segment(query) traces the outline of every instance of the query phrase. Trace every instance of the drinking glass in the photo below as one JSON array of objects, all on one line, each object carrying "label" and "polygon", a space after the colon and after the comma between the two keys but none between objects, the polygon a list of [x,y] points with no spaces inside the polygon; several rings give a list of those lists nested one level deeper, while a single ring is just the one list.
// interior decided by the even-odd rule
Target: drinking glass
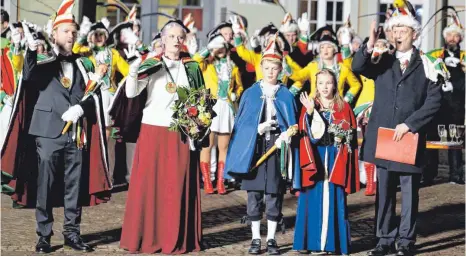
[{"label": "drinking glass", "polygon": [[456,137],[458,142],[462,142],[463,140],[463,139],[465,132],[465,126],[463,125],[457,125],[456,132]]},{"label": "drinking glass", "polygon": [[445,127],[445,125],[438,125],[438,134],[440,138],[441,142],[445,142],[446,132],[447,134]]},{"label": "drinking glass", "polygon": [[456,125],[454,124],[449,124],[449,133],[451,141],[452,143],[454,140],[455,135],[456,137]]}]

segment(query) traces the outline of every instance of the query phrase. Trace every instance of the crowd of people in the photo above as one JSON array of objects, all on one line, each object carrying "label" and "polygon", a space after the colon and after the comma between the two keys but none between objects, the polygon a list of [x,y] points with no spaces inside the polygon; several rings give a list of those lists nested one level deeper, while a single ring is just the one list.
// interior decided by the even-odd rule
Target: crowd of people
[{"label": "crowd of people", "polygon": [[[292,249],[302,253],[321,252],[346,255],[351,254],[351,240],[346,195],[358,192],[362,183],[368,196],[376,195],[376,246],[367,255],[413,255],[416,238],[416,226],[421,180],[428,185],[435,178],[438,164],[438,151],[426,151],[426,140],[437,140],[437,124],[464,124],[466,57],[460,47],[465,32],[455,11],[449,13],[449,21],[443,32],[445,46],[425,53],[419,50],[421,27],[411,2],[395,0],[383,27],[372,21],[368,38],[361,40],[348,21],[335,32],[329,25],[310,32],[310,22],[306,13],[296,20],[287,12],[279,28],[270,22],[249,36],[242,16],[234,15],[208,32],[208,46],[199,49],[193,16],[188,15],[182,20],[170,19],[147,46],[140,41],[141,24],[134,7],[124,22],[111,26],[106,17],[93,23],[85,16],[79,24],[72,14],[74,0],[64,0],[44,27],[25,21],[11,22],[6,11],[1,12],[1,135],[2,192],[11,195],[14,208],[35,207],[38,239],[35,250],[39,253],[50,253],[53,219],[52,208],[58,204],[64,205],[63,243],[74,250],[88,252],[93,249],[82,240],[80,228],[82,206],[109,202],[114,182],[117,141],[125,146],[128,193],[121,234],[120,247],[132,253],[153,253],[178,254],[202,250],[202,228],[201,187],[205,194],[226,194],[231,187],[247,191],[247,211],[241,221],[251,226],[252,238],[248,254],[262,254],[260,227],[264,212],[267,220],[266,252],[270,255],[280,255],[280,248],[275,238],[277,228],[283,225],[282,207],[284,195],[288,190],[297,197],[296,222]],[[376,157],[378,131],[380,127],[394,129],[393,141],[400,141],[408,133],[419,134],[415,164],[407,164]],[[187,92],[206,92],[210,99],[196,99],[185,107],[189,117],[208,126],[208,132],[173,130],[174,121],[183,123],[178,112]],[[464,184],[464,167],[461,150],[448,150],[451,183]],[[401,221],[396,221],[396,193],[398,184],[401,188]]]}]

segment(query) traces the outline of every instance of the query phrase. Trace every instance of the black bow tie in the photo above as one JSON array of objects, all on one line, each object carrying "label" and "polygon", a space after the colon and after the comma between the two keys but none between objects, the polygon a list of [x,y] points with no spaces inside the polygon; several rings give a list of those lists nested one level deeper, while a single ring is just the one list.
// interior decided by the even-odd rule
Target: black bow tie
[{"label": "black bow tie", "polygon": [[76,59],[76,57],[72,55],[64,56],[66,55],[59,54],[57,58],[60,62],[74,62]]}]

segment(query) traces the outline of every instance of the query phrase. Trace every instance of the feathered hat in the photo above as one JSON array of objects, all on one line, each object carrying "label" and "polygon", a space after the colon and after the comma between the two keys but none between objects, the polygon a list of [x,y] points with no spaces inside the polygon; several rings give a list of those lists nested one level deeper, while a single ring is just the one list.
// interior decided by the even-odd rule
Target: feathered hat
[{"label": "feathered hat", "polygon": [[137,19],[137,10],[136,5],[133,5],[133,6],[125,20],[125,22],[130,22],[137,25],[140,25],[141,23],[139,19]]},{"label": "feathered hat", "polygon": [[76,24],[72,10],[74,6],[74,0],[63,0],[63,1],[57,11],[52,17],[53,25],[53,29],[62,24],[71,23],[72,23]]},{"label": "feathered hat", "polygon": [[195,26],[195,22],[193,17],[191,13],[189,13],[184,17],[183,22],[184,26],[188,28],[191,33],[195,33],[197,32],[197,28]]},{"label": "feathered hat", "polygon": [[351,25],[350,18],[349,14],[347,18],[347,19],[343,26],[342,26],[338,29],[336,34],[337,38],[338,38],[340,34],[341,34],[344,29],[349,29],[350,34],[353,36],[356,34],[354,30]]},{"label": "feathered hat", "polygon": [[277,31],[273,37],[268,43],[262,54],[262,59],[260,60],[267,60],[275,62],[282,63],[283,59],[283,54],[280,48],[278,40],[279,36]]},{"label": "feathered hat", "polygon": [[443,36],[446,37],[448,33],[453,33],[451,32],[458,33],[463,39],[464,35],[464,29],[462,25],[456,12],[450,12],[449,17],[449,21],[448,25],[444,28],[443,32]]},{"label": "feathered hat", "polygon": [[290,13],[286,13],[283,20],[282,21],[280,29],[280,32],[284,33],[291,32],[297,32],[299,31],[299,27],[296,21],[296,20],[293,19],[291,14]]},{"label": "feathered hat", "polygon": [[104,17],[99,21],[91,25],[90,31],[89,32],[87,36],[87,40],[89,43],[91,39],[94,34],[98,32],[104,33],[107,39],[109,38],[109,30],[108,32],[109,23],[108,19]]},{"label": "feathered hat", "polygon": [[210,38],[211,36],[216,34],[220,32],[220,30],[226,27],[232,28],[232,23],[228,22],[223,22],[221,23],[213,29],[207,33],[207,38]]},{"label": "feathered hat", "polygon": [[416,32],[420,32],[421,25],[417,19],[416,21],[416,14],[415,10],[410,2],[406,0],[394,0],[393,5],[395,9],[394,10],[388,22],[388,26],[391,30],[395,26],[405,26],[410,27]]}]

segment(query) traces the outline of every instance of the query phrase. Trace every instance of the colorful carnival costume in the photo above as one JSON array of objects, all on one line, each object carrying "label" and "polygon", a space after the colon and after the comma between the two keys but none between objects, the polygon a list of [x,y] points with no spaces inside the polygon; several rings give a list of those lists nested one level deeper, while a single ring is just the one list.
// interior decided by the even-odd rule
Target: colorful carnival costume
[{"label": "colorful carnival costume", "polygon": [[[236,109],[236,104],[243,91],[241,76],[239,69],[230,58],[228,46],[222,35],[215,34],[210,37],[208,47],[196,55],[192,58],[198,62],[203,73],[206,86],[211,92],[217,102],[214,107],[216,115],[213,120],[210,128],[212,132],[219,135],[219,149],[220,147],[219,157],[224,157],[218,161],[218,170],[217,189],[219,194],[225,194],[226,192],[224,185],[224,164],[228,143],[224,142],[220,142],[220,140],[228,140],[233,128]],[[211,138],[211,146],[202,150],[209,151],[208,153],[201,152],[201,170],[204,180],[204,189],[206,193],[213,193],[213,189],[209,175],[211,162],[203,159],[206,153],[210,159],[211,154],[210,151],[212,149],[214,138]],[[210,51],[225,51],[225,55],[222,59],[215,56],[210,57]]]},{"label": "colorful carnival costume", "polygon": [[[464,124],[465,120],[465,82],[466,60],[466,52],[460,49],[460,43],[456,44],[447,43],[447,37],[454,35],[458,35],[461,43],[464,38],[464,29],[455,11],[450,13],[451,18],[448,25],[442,32],[446,42],[443,48],[432,50],[425,54],[434,58],[443,60],[450,74],[451,87],[444,86],[443,91],[442,104],[440,110],[437,114],[429,129],[428,135],[428,139],[438,141],[438,124]],[[461,150],[448,150],[449,172],[450,170],[449,180],[451,183],[464,184],[464,164],[462,160],[463,155]],[[428,151],[428,162],[427,171],[423,176],[423,182],[426,184],[431,184],[438,173],[439,153],[435,149]]]},{"label": "colorful carnival costume", "polygon": [[[285,55],[283,59],[284,64],[283,71],[279,78],[282,83],[286,84],[290,75],[291,74],[301,70],[301,66],[300,66],[290,57],[288,53],[292,50],[291,47],[286,40],[281,32],[278,32],[278,30],[273,24],[269,24],[260,30],[258,35],[262,49],[263,52],[266,46],[273,35],[277,33],[279,34],[278,44]],[[260,66],[262,58],[262,53],[254,50],[248,50],[244,44],[243,40],[241,35],[245,35],[246,33],[243,28],[238,25],[233,24],[233,28],[235,35],[235,47],[239,57],[240,57],[249,64],[254,65],[257,80],[261,80],[263,76]],[[290,87],[289,89],[295,96],[301,89],[301,84]]]},{"label": "colorful carnival costume", "polygon": [[[341,110],[336,103],[331,111],[318,105],[310,116],[306,111],[306,107],[302,110],[299,122],[299,127],[306,135],[301,139],[300,150],[300,161],[302,169],[302,183],[298,201],[298,205],[293,246],[294,250],[318,252],[328,252],[349,255],[351,242],[346,196],[359,190],[359,174],[357,162],[356,120],[349,104],[345,103]],[[331,126],[339,128],[347,134],[343,142],[337,144],[335,140],[336,135]]]},{"label": "colorful carnival costume", "polygon": [[[345,101],[351,103],[359,92],[361,88],[361,85],[358,79],[351,70],[351,69],[342,63],[337,61],[337,57],[336,54],[338,50],[337,44],[335,40],[330,36],[327,35],[320,39],[319,44],[330,44],[334,45],[335,49],[335,54],[334,58],[333,65],[329,66],[326,66],[321,58],[316,59],[301,70],[292,74],[290,78],[296,81],[295,85],[301,85],[305,81],[310,80],[311,84],[311,88],[310,95],[314,97],[316,90],[316,83],[315,76],[321,69],[326,68],[331,70],[337,75],[338,87],[338,93],[345,98]],[[349,88],[345,88],[348,84]]]},{"label": "colorful carnival costume", "polygon": [[[46,63],[37,63],[37,44],[28,28],[24,26],[28,49],[25,58],[22,79],[17,89],[8,135],[2,149],[2,173],[9,174],[11,179],[10,183],[12,198],[17,204],[25,206],[36,206],[37,233],[39,237],[35,252],[46,253],[51,251],[50,240],[52,234],[53,214],[52,210],[54,198],[64,200],[64,225],[63,231],[65,246],[81,251],[92,251],[91,247],[85,244],[80,237],[81,206],[88,204],[93,205],[108,201],[112,185],[108,177],[108,167],[103,111],[100,105],[101,101],[98,90],[101,70],[87,70],[77,55],[63,55],[58,53],[57,46],[54,47],[54,57]],[[75,1],[64,0],[53,19],[53,27],[66,26],[73,27],[74,20],[71,11]],[[56,192],[52,185],[59,180],[59,173],[64,174],[62,178],[64,191],[64,195]],[[67,123],[72,124],[70,130],[63,130]]]},{"label": "colorful carnival costume", "polygon": [[[173,121],[173,107],[178,97],[177,88],[181,87],[198,89],[205,88],[201,70],[197,62],[189,58],[178,60],[170,60],[164,56],[160,58],[154,57],[147,58],[141,65],[142,58],[139,58],[131,64],[130,71],[125,84],[120,87],[110,113],[115,121],[115,126],[119,127],[123,133],[129,134],[131,127],[135,128],[133,136],[137,140],[125,213],[120,243],[120,247],[131,252],[176,254],[201,250],[201,210],[199,186],[198,161],[199,155],[197,151],[190,151],[190,144],[184,134],[168,130]],[[165,26],[175,23],[182,27],[184,31],[188,31],[181,21],[171,20]]]},{"label": "colorful carnival costume", "polygon": [[[233,177],[242,179],[241,189],[246,190],[248,195],[247,212],[247,218],[250,222],[253,235],[249,254],[259,254],[261,250],[260,223],[262,218],[261,201],[266,202],[265,214],[267,218],[267,250],[269,254],[279,254],[279,249],[275,240],[275,233],[278,223],[282,218],[281,210],[283,195],[286,189],[286,179],[292,179],[297,184],[295,180],[299,178],[298,148],[287,135],[287,131],[291,126],[296,125],[296,105],[294,97],[287,89],[285,85],[280,83],[274,85],[260,80],[244,92],[236,119],[228,152],[225,169],[227,179]],[[276,42],[272,40],[263,55],[263,61],[281,64],[283,56]],[[274,153],[255,169],[251,170],[260,157],[275,145],[281,150]]]}]

